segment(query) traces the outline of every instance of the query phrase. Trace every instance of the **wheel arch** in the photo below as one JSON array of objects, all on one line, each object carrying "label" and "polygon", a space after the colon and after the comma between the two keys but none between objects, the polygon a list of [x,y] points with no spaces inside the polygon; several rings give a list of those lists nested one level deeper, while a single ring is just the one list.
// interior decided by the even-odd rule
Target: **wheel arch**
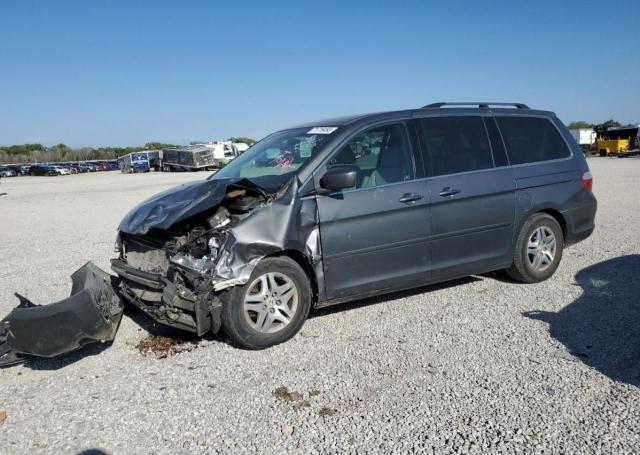
[{"label": "wheel arch", "polygon": [[313,304],[317,303],[319,294],[319,287],[318,278],[311,261],[306,255],[299,251],[291,249],[284,249],[265,256],[265,258],[276,257],[287,257],[297,263],[302,269],[309,279],[311,286]]},{"label": "wheel arch", "polygon": [[563,236],[563,239],[566,243],[567,237],[567,223],[564,217],[561,212],[555,209],[551,208],[546,208],[537,211],[536,213],[544,213],[549,215],[557,221],[561,228]]}]

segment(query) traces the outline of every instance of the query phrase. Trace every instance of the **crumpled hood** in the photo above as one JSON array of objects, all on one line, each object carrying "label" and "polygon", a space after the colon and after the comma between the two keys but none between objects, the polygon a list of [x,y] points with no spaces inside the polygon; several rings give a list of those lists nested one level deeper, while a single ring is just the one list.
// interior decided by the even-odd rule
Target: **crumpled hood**
[{"label": "crumpled hood", "polygon": [[152,229],[166,230],[174,224],[218,205],[224,199],[226,187],[230,182],[226,180],[207,179],[188,183],[169,189],[151,197],[137,206],[124,217],[119,226],[120,231],[130,234],[146,234]]}]

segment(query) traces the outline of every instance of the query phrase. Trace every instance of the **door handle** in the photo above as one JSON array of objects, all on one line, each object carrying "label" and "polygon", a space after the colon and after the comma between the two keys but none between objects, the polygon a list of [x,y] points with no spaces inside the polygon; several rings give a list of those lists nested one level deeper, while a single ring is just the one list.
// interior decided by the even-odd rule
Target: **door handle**
[{"label": "door handle", "polygon": [[399,199],[399,202],[404,203],[409,203],[414,202],[420,200],[423,196],[418,194],[406,193]]},{"label": "door handle", "polygon": [[444,187],[439,194],[442,197],[450,197],[460,193],[461,190],[457,189],[454,189],[450,187]]}]

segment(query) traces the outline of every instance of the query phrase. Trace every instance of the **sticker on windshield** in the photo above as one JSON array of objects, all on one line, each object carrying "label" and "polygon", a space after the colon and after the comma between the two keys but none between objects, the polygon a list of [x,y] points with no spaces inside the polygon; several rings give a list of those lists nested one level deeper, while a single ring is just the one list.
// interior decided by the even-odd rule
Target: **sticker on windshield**
[{"label": "sticker on windshield", "polygon": [[337,127],[315,127],[313,128],[306,133],[308,134],[330,134],[337,130]]},{"label": "sticker on windshield", "polygon": [[305,138],[300,141],[298,148],[299,156],[302,158],[307,158],[311,157],[313,148],[315,145],[315,137],[311,137],[309,138]]}]

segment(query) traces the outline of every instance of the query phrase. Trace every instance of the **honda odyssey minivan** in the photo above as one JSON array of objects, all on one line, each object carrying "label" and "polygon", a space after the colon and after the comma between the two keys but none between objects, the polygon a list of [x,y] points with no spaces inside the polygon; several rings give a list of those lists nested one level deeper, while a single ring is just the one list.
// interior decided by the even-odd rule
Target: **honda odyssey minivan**
[{"label": "honda odyssey minivan", "polygon": [[222,329],[239,345],[252,349],[266,348],[289,339],[301,329],[310,309],[490,271],[505,270],[513,279],[526,283],[537,283],[553,275],[560,263],[565,247],[588,237],[593,231],[597,203],[592,191],[592,179],[585,157],[567,129],[552,112],[533,110],[522,104],[484,103],[436,103],[417,109],[336,118],[303,124],[266,137],[211,177],[160,193],[133,209],[121,222],[117,239],[118,258],[112,260],[112,269],[121,277],[120,290],[123,296],[157,321],[200,334]]}]

